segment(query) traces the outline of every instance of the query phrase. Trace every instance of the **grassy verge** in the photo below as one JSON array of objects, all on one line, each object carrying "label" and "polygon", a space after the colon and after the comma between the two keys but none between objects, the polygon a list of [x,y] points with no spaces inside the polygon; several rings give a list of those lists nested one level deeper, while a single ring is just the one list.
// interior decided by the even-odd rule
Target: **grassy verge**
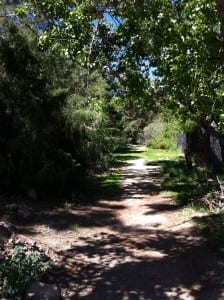
[{"label": "grassy verge", "polygon": [[175,160],[175,161],[179,159],[181,155],[181,153],[179,149],[172,150],[162,149],[149,149],[145,148],[145,150],[142,154],[142,158],[144,158],[146,162],[156,161],[171,160]]},{"label": "grassy verge", "polygon": [[188,216],[195,215],[195,211],[203,212],[203,214],[193,218],[195,224],[207,242],[208,246],[213,250],[218,253],[221,258],[224,259],[224,213],[215,214],[209,210],[203,199],[213,192],[219,190],[219,187],[213,175],[208,171],[195,167],[190,170],[188,169],[184,160],[179,154],[178,151],[172,150],[168,151],[160,150],[149,150],[143,153],[143,156],[150,165],[154,163],[162,167],[159,176],[159,180],[161,185],[161,189],[169,194],[177,204],[183,207],[183,213],[188,213]]},{"label": "grassy verge", "polygon": [[181,157],[181,153],[179,149],[174,150],[160,149],[150,149],[146,147],[142,146],[141,147],[135,146],[130,146],[125,153],[118,153],[114,154],[114,160],[118,163],[124,164],[125,163],[129,160],[134,159],[139,159],[137,158],[143,159],[148,163],[152,161],[169,160],[177,160]]},{"label": "grassy verge", "polygon": [[104,175],[101,182],[102,186],[102,187],[107,188],[116,188],[120,186],[121,176],[121,169],[119,168],[111,169],[105,176]]},{"label": "grassy verge", "polygon": [[210,180],[211,174],[208,172],[195,168],[191,169],[191,170],[187,168],[185,161],[179,149],[174,150],[152,149],[148,149],[142,153],[142,156],[148,164],[156,164],[160,166],[159,182],[160,182],[162,191],[167,192],[173,198],[175,202],[181,206],[189,205],[191,207],[200,207],[201,204],[199,200],[210,191],[214,188],[214,181]]},{"label": "grassy verge", "polygon": [[173,197],[177,204],[182,205],[188,205],[188,204],[200,207],[201,203],[200,199],[204,196],[214,188],[214,181],[210,180],[210,176],[211,176],[209,172],[202,171],[195,168],[189,170],[186,165],[184,159],[180,159],[175,161],[173,160],[165,161],[161,162],[161,186],[164,191],[168,191]]}]

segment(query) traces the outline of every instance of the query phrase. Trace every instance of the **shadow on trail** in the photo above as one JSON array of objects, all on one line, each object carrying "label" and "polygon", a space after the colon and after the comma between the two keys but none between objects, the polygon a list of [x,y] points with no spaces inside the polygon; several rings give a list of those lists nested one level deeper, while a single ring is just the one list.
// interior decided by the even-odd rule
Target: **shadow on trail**
[{"label": "shadow on trail", "polygon": [[[202,300],[207,299],[212,300],[223,299],[224,295],[223,282],[224,274],[222,265],[218,261],[216,257],[204,244],[193,229],[182,229],[178,231],[173,228],[160,229],[157,225],[148,229],[144,229],[125,225],[115,215],[107,217],[102,223],[102,231],[92,238],[82,238],[81,244],[72,245],[70,249],[60,252],[61,262],[60,269],[55,271],[62,286],[72,293],[68,299],[99,300],[171,300]],[[122,188],[123,192],[115,200],[115,209],[118,201],[157,195],[163,190],[175,191],[185,197],[197,187],[201,196],[208,191],[203,189],[206,182],[193,173],[184,174],[181,164],[168,161],[150,164],[146,172],[127,169],[121,174],[125,179]],[[145,215],[161,214],[178,210],[183,203],[170,205],[156,202],[145,205],[146,209]],[[107,210],[109,201],[103,203],[98,200],[95,207]],[[114,231],[113,235],[103,231],[103,227],[108,226]],[[114,222],[109,224],[110,218],[114,218]],[[122,209],[126,208],[121,204]],[[198,186],[198,178],[200,186]]]},{"label": "shadow on trail", "polygon": [[62,262],[66,267],[60,270],[63,275],[62,283],[74,293],[69,299],[99,300],[103,299],[112,300],[152,300],[157,299],[164,300],[173,299],[177,300],[181,299],[214,300],[220,299],[223,294],[223,273],[221,265],[218,264],[213,255],[205,246],[192,237],[189,232],[184,230],[175,234],[162,230],[137,230],[131,227],[127,233],[127,228],[124,228],[124,232],[117,232],[117,234],[109,234],[103,233],[94,240],[83,239],[83,246],[75,246],[68,250],[60,253],[63,258]]},{"label": "shadow on trail", "polygon": [[219,256],[223,261],[224,259],[224,238],[223,240],[224,232],[224,215],[223,213],[217,214],[214,214],[216,213],[204,216],[198,216],[194,218],[194,222],[196,223],[198,228],[199,228],[200,232],[205,239],[210,248],[217,252]]},{"label": "shadow on trail", "polygon": [[[117,211],[127,208],[122,202],[123,200],[133,198],[137,195],[137,198],[143,198],[147,195],[151,196],[159,194],[160,190],[158,179],[159,174],[157,169],[149,170],[145,172],[134,171],[133,169],[125,169],[120,176],[124,179],[122,185],[115,187],[112,189],[104,187],[95,181],[95,186],[90,186],[83,197],[85,198],[79,203],[76,199],[71,201],[66,205],[70,206],[67,209],[65,204],[60,204],[58,208],[44,207],[37,210],[32,218],[26,222],[23,222],[20,231],[24,230],[24,234],[31,228],[36,225],[45,225],[50,228],[56,230],[61,231],[74,228],[74,226],[90,228],[93,227],[102,227],[106,226],[112,229],[120,225],[119,221],[116,216]],[[16,223],[14,219],[11,222]],[[17,225],[21,225],[19,221]]]},{"label": "shadow on trail", "polygon": [[53,282],[56,282],[69,293],[65,299],[102,300],[204,300],[220,300],[224,298],[223,283],[224,274],[223,268],[214,255],[199,239],[197,234],[191,229],[182,229],[178,231],[173,228],[161,228],[156,224],[147,229],[125,225],[117,215],[127,208],[126,200],[149,199],[149,203],[144,204],[145,209],[142,213],[146,217],[155,214],[161,214],[178,210],[180,206],[160,202],[150,203],[150,199],[157,195],[162,191],[170,191],[178,193],[186,198],[195,189],[199,189],[202,194],[207,192],[203,188],[206,183],[192,173],[186,173],[179,162],[161,161],[149,165],[144,169],[125,168],[122,172],[123,181],[121,186],[111,190],[96,186],[88,190],[85,195],[86,199],[86,205],[79,205],[71,202],[71,207],[66,210],[60,206],[57,210],[40,210],[28,224],[23,226],[25,230],[38,224],[45,225],[58,231],[74,228],[75,224],[82,228],[98,228],[97,234],[90,237],[86,236],[74,239],[68,249],[56,252],[59,256],[59,266],[52,272]]},{"label": "shadow on trail", "polygon": [[151,196],[157,195],[161,192],[160,181],[160,166],[158,165],[147,166],[140,165],[137,164],[134,168],[129,162],[129,166],[128,166],[122,171],[123,183],[122,182],[123,191],[122,198],[130,198],[135,197],[136,194],[138,198],[142,198],[146,196],[146,195]]},{"label": "shadow on trail", "polygon": [[145,214],[146,215],[151,215],[155,214],[168,212],[172,212],[176,211],[180,209],[180,206],[173,204],[162,204],[158,203],[160,204],[149,204],[145,206],[149,209]]},{"label": "shadow on trail", "polygon": [[[45,207],[38,209],[32,219],[27,222],[23,222],[20,230],[24,234],[30,230],[36,225],[45,225],[57,231],[62,231],[68,229],[73,229],[75,226],[87,228],[98,227],[98,228],[106,226],[112,229],[122,226],[116,215],[117,210],[122,210],[127,207],[121,202],[126,199],[136,198],[140,199],[146,196],[151,196],[158,195],[162,190],[175,192],[178,205],[172,205],[153,203],[149,204],[145,215],[150,215],[158,213],[162,213],[168,211],[174,211],[184,205],[188,200],[197,199],[198,195],[206,194],[210,187],[206,180],[206,176],[194,170],[192,171],[187,170],[183,161],[163,161],[150,162],[145,170],[131,168],[130,162],[126,168],[122,170],[121,176],[123,179],[122,185],[109,189],[102,186],[99,181],[94,182],[85,193],[79,203],[76,199],[69,202],[69,209],[65,209],[61,203],[58,208],[54,209],[50,207]],[[12,219],[13,224],[16,220]]]}]

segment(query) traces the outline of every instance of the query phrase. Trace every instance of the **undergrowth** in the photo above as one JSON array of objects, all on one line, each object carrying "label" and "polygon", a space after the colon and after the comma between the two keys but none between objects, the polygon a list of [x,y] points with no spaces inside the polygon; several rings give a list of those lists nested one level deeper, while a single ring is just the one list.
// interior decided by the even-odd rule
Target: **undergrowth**
[{"label": "undergrowth", "polygon": [[222,213],[220,214],[212,214],[205,216],[197,218],[195,218],[195,223],[197,227],[201,232],[207,243],[210,248],[218,253],[220,257],[224,260],[224,238],[223,240],[224,234],[224,214]]},{"label": "undergrowth", "polygon": [[[211,201],[215,200],[210,198],[212,194],[220,194],[219,185],[213,174],[208,171],[197,168],[188,169],[184,160],[182,159],[178,159],[176,160],[159,161],[155,162],[161,166],[160,179],[161,189],[169,194],[179,206],[189,213],[193,213],[193,211],[199,211],[204,213],[201,216],[193,217],[193,221],[207,242],[208,246],[213,250],[220,254],[220,258],[224,259],[224,215],[223,211],[216,210],[216,214],[211,208]],[[219,202],[217,199],[216,206],[217,208],[219,206]]]},{"label": "undergrowth", "polygon": [[33,281],[41,279],[44,274],[52,268],[53,264],[51,260],[45,255],[43,251],[36,246],[29,247],[25,245],[20,244],[18,245],[14,245],[11,251],[5,253],[4,257],[0,262],[0,295],[4,297],[18,297],[22,295],[24,291],[26,286]]},{"label": "undergrowth", "polygon": [[171,193],[175,201],[180,205],[194,204],[195,205],[201,205],[200,199],[205,195],[216,187],[214,182],[211,178],[211,174],[208,172],[202,171],[196,168],[188,169],[184,160],[180,159],[175,161],[172,160],[168,161],[160,161],[161,169],[161,185],[162,189]]},{"label": "undergrowth", "polygon": [[102,186],[108,188],[112,188],[119,187],[121,178],[120,173],[121,172],[120,169],[113,169],[105,175],[102,180]]}]

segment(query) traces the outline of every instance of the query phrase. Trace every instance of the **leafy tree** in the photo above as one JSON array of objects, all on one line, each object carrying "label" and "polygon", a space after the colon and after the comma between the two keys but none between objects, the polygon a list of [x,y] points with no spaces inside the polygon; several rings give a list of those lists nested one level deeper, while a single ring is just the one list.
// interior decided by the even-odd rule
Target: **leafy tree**
[{"label": "leafy tree", "polygon": [[[154,110],[163,106],[182,118],[183,128],[186,123],[191,125],[187,129],[197,128],[217,138],[223,147],[224,143],[223,132],[223,46],[222,29],[223,25],[221,1],[207,1],[203,0],[193,1],[148,0],[128,1],[102,1],[99,6],[98,1],[77,1],[73,3],[69,1],[46,1],[32,0],[30,9],[35,12],[39,19],[44,18],[47,22],[46,30],[41,33],[40,42],[42,49],[50,48],[66,55],[87,68],[87,83],[92,68],[102,68],[108,76],[112,76],[117,84],[116,92],[131,110],[141,112],[145,108]],[[152,71],[154,75],[154,80],[148,80]],[[108,14],[113,21],[112,23],[108,21]]]}]

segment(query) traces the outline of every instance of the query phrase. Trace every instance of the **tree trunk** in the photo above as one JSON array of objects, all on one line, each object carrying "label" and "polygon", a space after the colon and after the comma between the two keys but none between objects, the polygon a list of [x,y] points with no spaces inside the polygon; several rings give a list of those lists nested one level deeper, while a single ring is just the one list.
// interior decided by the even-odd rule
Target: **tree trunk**
[{"label": "tree trunk", "polygon": [[224,36],[224,0],[216,0],[217,9],[220,21],[220,33],[223,38]]}]

